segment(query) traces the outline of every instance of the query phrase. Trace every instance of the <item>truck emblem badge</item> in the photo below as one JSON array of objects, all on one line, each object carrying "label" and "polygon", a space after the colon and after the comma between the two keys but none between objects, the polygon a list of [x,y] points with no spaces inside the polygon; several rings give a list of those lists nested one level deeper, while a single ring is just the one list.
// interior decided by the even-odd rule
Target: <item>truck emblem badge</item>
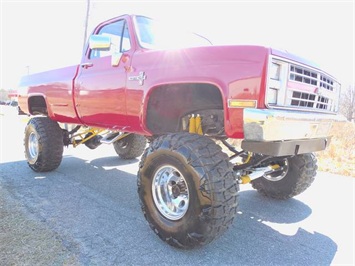
[{"label": "truck emblem badge", "polygon": [[146,80],[146,76],[144,71],[140,71],[138,76],[132,76],[128,77],[128,80],[131,81],[138,81],[140,86],[142,86],[144,83],[145,78]]}]

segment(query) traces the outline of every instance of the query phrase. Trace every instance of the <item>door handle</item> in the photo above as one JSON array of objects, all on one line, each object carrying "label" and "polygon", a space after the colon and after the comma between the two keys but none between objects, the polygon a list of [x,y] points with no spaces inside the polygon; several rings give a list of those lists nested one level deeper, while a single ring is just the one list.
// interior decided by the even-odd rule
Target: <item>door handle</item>
[{"label": "door handle", "polygon": [[93,66],[93,63],[92,62],[88,62],[86,63],[82,63],[81,66],[82,68],[86,69]]}]

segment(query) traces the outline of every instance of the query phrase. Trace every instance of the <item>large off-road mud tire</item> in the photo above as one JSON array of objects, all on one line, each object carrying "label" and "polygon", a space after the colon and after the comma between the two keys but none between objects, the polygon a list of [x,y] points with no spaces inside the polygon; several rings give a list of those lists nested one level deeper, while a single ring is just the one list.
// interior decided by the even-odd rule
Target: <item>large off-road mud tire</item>
[{"label": "large off-road mud tire", "polygon": [[123,159],[133,159],[138,157],[141,156],[144,151],[146,147],[147,141],[145,137],[140,135],[134,134],[130,134],[122,139],[117,141],[113,143],[116,153]]},{"label": "large off-road mud tire", "polygon": [[53,121],[46,117],[35,117],[30,119],[25,129],[25,136],[24,140],[25,150],[25,154],[29,167],[33,170],[37,172],[44,172],[51,171],[57,168],[60,164],[62,160],[63,150],[63,132],[58,123]]},{"label": "large off-road mud tire", "polygon": [[162,240],[175,247],[189,249],[207,244],[221,235],[232,223],[237,211],[237,196],[239,187],[228,157],[215,142],[206,137],[198,135],[185,133],[178,133],[156,138],[143,154],[138,173],[138,192],[143,213],[151,228]]},{"label": "large off-road mud tire", "polygon": [[252,181],[252,185],[257,191],[266,196],[277,199],[287,199],[298,195],[306,190],[312,183],[316,175],[317,167],[317,161],[315,155],[311,153],[307,154],[303,154],[295,156],[279,161],[273,162],[281,165],[281,170],[275,172],[264,176]]}]

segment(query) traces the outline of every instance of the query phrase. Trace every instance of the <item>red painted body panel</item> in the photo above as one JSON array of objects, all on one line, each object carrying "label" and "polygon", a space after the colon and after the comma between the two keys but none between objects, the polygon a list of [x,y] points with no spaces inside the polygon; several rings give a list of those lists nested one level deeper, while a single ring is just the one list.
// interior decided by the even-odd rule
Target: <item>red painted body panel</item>
[{"label": "red painted body panel", "polygon": [[94,59],[89,61],[94,65],[88,68],[80,68],[77,78],[75,79],[74,92],[74,97],[78,113],[83,123],[87,125],[120,129],[126,125],[126,114],[125,89],[126,73],[123,67],[106,67],[111,65],[111,57],[106,57],[104,58]]},{"label": "red painted body panel", "polygon": [[[146,126],[146,117],[148,100],[150,95],[157,87],[165,84],[198,83],[206,83],[215,85],[221,92],[225,114],[225,130],[228,137],[237,138],[243,138],[243,108],[228,108],[228,99],[241,99],[256,100],[259,108],[265,108],[264,104],[267,62],[270,53],[286,56],[274,50],[259,46],[217,46],[199,47],[174,50],[150,50],[139,47],[131,16],[121,16],[127,20],[131,38],[131,49],[123,54],[117,68],[110,65],[110,57],[95,59],[88,59],[88,48],[84,49],[85,52],[82,57],[82,63],[92,63],[92,67],[85,68],[78,66],[74,66],[24,77],[21,82],[21,89],[19,95],[19,103],[22,110],[28,112],[28,98],[37,95],[42,95],[45,99],[48,110],[48,115],[54,120],[65,123],[75,123],[91,126],[108,128],[147,135],[151,134]],[[143,71],[146,78],[141,86],[134,78],[138,76]],[[97,27],[93,33],[97,32],[107,21]]]},{"label": "red painted body panel", "polygon": [[77,71],[77,65],[63,68],[26,76],[23,77],[20,83],[20,88],[18,92],[19,105],[24,112],[29,113],[28,106],[28,98],[35,96],[43,96],[46,102],[48,109],[48,115],[55,121],[69,123],[81,123],[75,111],[73,97],[72,93],[73,81],[75,78]]},{"label": "red painted body panel", "polygon": [[231,98],[238,99],[249,99],[256,100],[261,103],[260,98],[263,82],[264,71],[269,52],[267,48],[255,46],[215,46],[211,47],[202,47],[177,50],[160,51],[144,50],[138,51],[133,55],[132,66],[135,71],[128,75],[137,75],[140,71],[144,71],[147,77],[143,87],[139,86],[137,82],[133,81],[128,81],[127,86],[127,114],[135,118],[136,123],[135,128],[144,127],[146,110],[149,96],[157,86],[166,84],[183,83],[207,83],[212,84],[219,88],[223,97],[225,114],[226,134],[230,137],[242,137],[242,109],[233,109],[227,108],[227,100]]}]

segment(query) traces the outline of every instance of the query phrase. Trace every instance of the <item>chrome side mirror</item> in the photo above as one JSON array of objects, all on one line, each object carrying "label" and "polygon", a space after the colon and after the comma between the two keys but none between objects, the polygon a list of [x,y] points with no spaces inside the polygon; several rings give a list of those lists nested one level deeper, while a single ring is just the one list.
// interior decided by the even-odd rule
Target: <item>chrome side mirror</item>
[{"label": "chrome side mirror", "polygon": [[90,49],[109,49],[111,45],[111,39],[109,36],[99,35],[91,35],[89,39],[89,45]]},{"label": "chrome side mirror", "polygon": [[110,50],[111,56],[111,65],[116,67],[117,65],[118,67],[122,54],[122,53],[118,51],[119,49],[117,45],[115,45],[115,39],[111,39],[111,37],[103,35],[91,35],[89,39],[89,45],[90,49],[106,50]]}]

